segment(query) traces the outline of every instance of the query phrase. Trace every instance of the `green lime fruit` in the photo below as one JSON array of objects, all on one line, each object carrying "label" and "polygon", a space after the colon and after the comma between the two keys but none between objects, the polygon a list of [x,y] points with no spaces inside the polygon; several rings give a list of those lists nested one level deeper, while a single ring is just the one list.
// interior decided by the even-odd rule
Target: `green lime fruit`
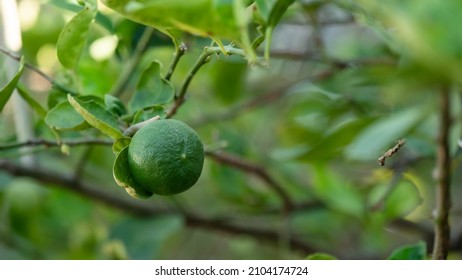
[{"label": "green lime fruit", "polygon": [[137,184],[148,192],[160,195],[171,195],[180,193],[186,191],[196,183],[200,176],[203,167],[204,157],[204,150],[203,145],[200,139],[193,129],[181,121],[169,119],[164,119],[147,124],[135,133],[128,148],[128,164],[133,179]]}]

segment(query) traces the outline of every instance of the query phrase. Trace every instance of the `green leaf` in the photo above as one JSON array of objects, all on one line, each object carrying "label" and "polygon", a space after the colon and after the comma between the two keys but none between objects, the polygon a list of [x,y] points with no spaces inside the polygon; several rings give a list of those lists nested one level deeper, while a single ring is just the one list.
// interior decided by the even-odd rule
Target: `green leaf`
[{"label": "green leaf", "polygon": [[28,103],[30,107],[34,109],[38,115],[42,118],[45,118],[47,114],[47,111],[34,99],[32,97],[27,91],[26,88],[20,85],[18,85],[17,88],[19,93],[24,100]]},{"label": "green leaf", "polygon": [[247,63],[242,59],[238,61],[228,59],[223,61],[219,61],[214,64],[211,72],[213,76],[212,83],[216,96],[219,100],[225,104],[229,104],[234,102],[243,95],[244,85],[245,76],[247,72]]},{"label": "green leaf", "polygon": [[349,183],[345,181],[345,178],[341,178],[322,164],[317,164],[313,166],[313,184],[314,190],[318,197],[324,201],[330,208],[355,217],[362,217],[365,209],[364,204],[364,200],[359,192],[352,187]]},{"label": "green leaf", "polygon": [[50,127],[57,130],[79,130],[84,129],[89,127],[81,115],[75,111],[71,104],[66,100],[58,104],[47,112],[45,119],[46,124]]},{"label": "green leaf", "polygon": [[416,244],[403,246],[393,251],[389,258],[387,259],[392,260],[425,260],[427,252],[426,251],[426,243],[422,241],[420,241]]},{"label": "green leaf", "polygon": [[109,236],[110,240],[122,240],[126,247],[130,259],[140,260],[153,259],[157,259],[159,255],[167,248],[169,247],[165,245],[172,241],[172,237],[177,235],[183,227],[183,218],[179,215],[159,215],[152,217],[127,217],[119,220],[112,229]]},{"label": "green leaf", "polygon": [[135,113],[133,118],[132,123],[139,123],[146,120],[150,119],[158,115],[161,119],[165,118],[166,114],[165,109],[163,106],[155,105],[154,106],[146,108],[139,110]]},{"label": "green leaf", "polygon": [[337,258],[329,254],[323,253],[316,253],[309,255],[304,259],[309,260],[337,260]]},{"label": "green leaf", "polygon": [[[422,198],[423,194],[419,191],[419,186],[415,185],[415,182],[402,180],[394,186],[390,186],[388,180],[386,183],[375,185],[370,194],[369,195],[370,204],[373,208],[380,207],[381,213],[382,215],[390,220],[406,216],[414,211],[418,206],[422,204]],[[409,176],[406,172],[405,176]]]},{"label": "green leaf", "polygon": [[357,135],[359,131],[371,122],[371,120],[367,118],[361,118],[363,119],[358,119],[346,121],[329,131],[318,140],[310,145],[305,142],[286,148],[280,148],[273,151],[271,155],[276,159],[285,161],[290,160],[298,160],[312,162],[330,160],[341,156],[344,148],[350,144]]},{"label": "green leaf", "polygon": [[[63,9],[77,13],[81,10],[81,6],[61,0],[48,0],[48,3],[60,8]],[[111,19],[110,15],[106,15],[101,13],[97,13],[95,20],[97,24],[103,27],[108,31],[110,32],[114,32],[114,28]]]},{"label": "green leaf", "polygon": [[175,0],[166,1],[158,0],[135,1],[125,0],[102,0],[105,5],[123,15],[137,22],[158,28],[163,32],[170,34],[179,30],[202,36],[218,35],[219,36],[226,35],[232,37],[239,38],[237,25],[229,23],[229,12],[225,18],[222,18],[218,15],[225,15],[224,10],[231,11],[231,15],[234,0],[229,1],[217,0],[189,0],[191,1]]},{"label": "green leaf", "polygon": [[457,19],[462,16],[462,2],[458,0],[435,1],[431,0],[418,0],[406,1],[405,5],[402,1],[370,1],[362,0],[357,4],[361,5],[361,10],[369,17],[380,22],[376,25],[383,27],[394,43],[398,43],[400,53],[411,59],[419,68],[420,72],[425,71],[429,74],[428,79],[438,79],[445,82],[452,81],[461,81],[462,73],[462,56],[459,54],[462,47],[462,41]]},{"label": "green leaf", "polygon": [[56,106],[57,104],[62,102],[63,101],[67,101],[67,96],[68,92],[65,91],[58,86],[57,87],[54,83],[48,93],[47,104],[48,108],[50,109]]},{"label": "green leaf", "polygon": [[384,118],[373,123],[364,129],[350,145],[346,149],[345,153],[349,158],[357,160],[368,160],[377,159],[385,151],[389,149],[390,145],[394,145],[396,141],[405,137],[408,132],[422,121],[422,119],[428,115],[427,110],[421,106],[417,106],[398,112],[390,117]]},{"label": "green leaf", "polygon": [[11,96],[22,74],[24,70],[24,66],[25,64],[23,56],[20,61],[18,70],[12,78],[4,87],[0,89],[0,112],[2,112],[4,107]]},{"label": "green leaf", "polygon": [[331,159],[337,157],[342,154],[344,147],[348,146],[351,142],[356,137],[358,132],[370,123],[370,119],[363,118],[346,122],[340,125],[333,130],[322,138],[313,148],[309,149],[304,153],[299,155],[296,159],[300,160],[309,161],[326,160]]},{"label": "green leaf", "polygon": [[271,8],[277,0],[256,0],[255,2],[257,7],[258,7],[259,14],[263,20],[267,23],[271,13]]},{"label": "green leaf", "polygon": [[57,55],[59,60],[63,66],[70,69],[74,69],[76,66],[83,50],[89,33],[90,28],[93,22],[97,12],[97,4],[96,0],[87,0],[84,4],[84,8],[65,25],[58,39],[57,46]]},{"label": "green leaf", "polygon": [[109,112],[115,116],[119,117],[123,115],[127,114],[127,110],[125,106],[121,100],[114,96],[107,94],[104,96],[104,100],[106,108]]},{"label": "green leaf", "polygon": [[127,137],[123,137],[125,138],[120,138],[115,141],[112,147],[113,152],[117,155],[130,144],[131,140],[131,138]]},{"label": "green leaf", "polygon": [[142,187],[138,185],[134,180],[132,176],[128,162],[128,146],[127,146],[118,154],[113,166],[113,176],[117,184],[125,189],[127,193],[131,196],[135,198],[144,199],[151,197],[152,193],[148,192]]},{"label": "green leaf", "polygon": [[246,8],[242,0],[172,0],[168,1],[156,0],[137,1],[123,0],[103,0],[102,2],[108,7],[134,21],[151,26],[172,37],[177,39],[181,36],[182,32],[186,32],[201,36],[214,38],[218,42],[222,39],[228,39],[244,47],[249,57],[253,59],[255,55],[251,47],[248,31],[249,16]]},{"label": "green leaf", "polygon": [[174,95],[174,90],[171,84],[166,80],[162,78],[161,71],[161,66],[159,62],[153,61],[149,67],[142,74],[138,83],[137,90],[131,100],[129,104],[131,110],[136,111],[150,106],[164,104],[172,100]]},{"label": "green leaf", "polygon": [[118,126],[118,123],[114,116],[111,115],[101,104],[96,101],[97,98],[95,97],[86,96],[74,98],[69,93],[68,98],[69,102],[74,108],[88,123],[102,132],[115,140],[123,137],[122,133]]},{"label": "green leaf", "polygon": [[279,22],[284,14],[291,5],[296,1],[294,0],[256,0],[255,2],[261,17],[265,21],[267,26],[274,28]]},{"label": "green leaf", "polygon": [[275,27],[279,22],[286,11],[289,7],[291,5],[296,1],[294,0],[256,0],[256,4],[259,10],[261,16],[266,23],[265,26],[265,58],[269,59],[271,39],[272,39],[272,34]]}]

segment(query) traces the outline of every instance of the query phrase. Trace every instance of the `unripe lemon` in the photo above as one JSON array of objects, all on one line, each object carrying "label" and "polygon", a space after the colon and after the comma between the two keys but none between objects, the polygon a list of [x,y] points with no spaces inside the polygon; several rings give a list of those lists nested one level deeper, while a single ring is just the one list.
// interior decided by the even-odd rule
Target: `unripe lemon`
[{"label": "unripe lemon", "polygon": [[134,181],[148,192],[160,195],[171,195],[180,193],[187,190],[195,184],[199,178],[202,170],[204,159],[204,150],[200,139],[193,129],[181,121],[168,119],[151,122],[135,133],[128,148],[128,164]]}]

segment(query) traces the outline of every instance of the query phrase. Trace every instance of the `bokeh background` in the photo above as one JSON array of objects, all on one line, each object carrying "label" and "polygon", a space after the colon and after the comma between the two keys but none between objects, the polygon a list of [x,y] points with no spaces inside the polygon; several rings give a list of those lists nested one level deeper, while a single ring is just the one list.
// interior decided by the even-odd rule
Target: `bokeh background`
[{"label": "bokeh background", "polygon": [[[442,86],[450,86],[453,124],[450,136],[453,178],[451,223],[452,233],[450,258],[461,258],[462,238],[459,175],[461,166],[459,142],[462,112],[458,83],[461,79],[462,37],[459,21],[462,16],[462,2],[456,1],[409,0],[402,1],[295,1],[274,31],[268,66],[254,66],[238,56],[214,56],[196,75],[188,91],[188,98],[175,117],[197,130],[208,152],[203,172],[197,184],[185,193],[171,197],[155,196],[145,201],[131,199],[113,180],[112,167],[115,157],[109,145],[73,146],[64,152],[57,147],[31,144],[27,149],[0,148],[0,259],[303,259],[314,253],[326,253],[341,259],[385,259],[397,248],[409,245],[431,250],[433,239],[433,212],[435,191],[435,144],[438,127],[437,95]],[[78,69],[80,92],[102,97],[111,90],[133,57],[145,27],[123,18],[101,5]],[[21,50],[28,64],[34,65],[64,85],[74,86],[56,57],[56,43],[63,26],[82,8],[73,1],[53,0],[19,0],[18,4],[23,45]],[[33,139],[53,139],[43,120],[34,113],[16,110],[9,103],[0,116],[0,147],[20,142],[15,117],[25,113],[33,130]],[[173,57],[174,47],[170,39],[155,31],[138,61],[141,66],[155,59],[162,63],[164,74]],[[188,51],[182,58],[172,78],[172,85],[178,90],[189,70],[210,40],[190,35],[184,38]],[[53,90],[49,82],[29,68],[20,81],[33,92],[34,97],[47,109]],[[7,65],[16,69],[19,62],[0,52],[0,85],[8,79]],[[381,167],[376,160],[401,139],[407,143]],[[101,136],[91,130],[63,133],[65,139]],[[33,158],[33,169],[15,169],[24,153]],[[136,82],[130,81],[121,100],[127,101]]]}]

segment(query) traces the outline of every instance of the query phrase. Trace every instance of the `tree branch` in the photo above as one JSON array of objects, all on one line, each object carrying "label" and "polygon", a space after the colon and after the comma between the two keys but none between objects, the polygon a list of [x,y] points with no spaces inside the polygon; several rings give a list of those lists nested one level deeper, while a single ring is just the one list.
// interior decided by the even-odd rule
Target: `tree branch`
[{"label": "tree branch", "polygon": [[[38,68],[26,62],[24,65],[29,69],[34,72],[36,73],[50,83],[50,84],[55,86],[66,92],[71,93],[76,93],[72,90],[71,90],[64,86],[56,82],[52,77],[48,75]],[[15,54],[5,49],[1,46],[0,47],[0,52],[1,52],[13,59],[19,61],[21,60],[21,56]]]},{"label": "tree branch", "polygon": [[450,164],[449,143],[449,136],[451,124],[450,99],[450,89],[446,86],[439,94],[439,127],[437,143],[437,161],[436,165],[437,173],[436,205],[434,221],[434,225],[435,235],[433,251],[433,259],[437,260],[446,259],[447,257],[450,245],[450,235],[449,214],[451,205],[450,198],[451,168]]},{"label": "tree branch", "polygon": [[187,49],[186,45],[183,43],[181,43],[178,47],[176,51],[175,50],[174,58],[165,77],[164,76],[165,80],[170,81],[172,75],[175,70],[178,63],[182,56],[186,53]]},{"label": "tree branch", "polygon": [[[205,47],[204,50],[197,60],[191,69],[184,81],[177,95],[175,95],[175,100],[173,105],[169,112],[167,113],[166,118],[170,118],[175,115],[180,106],[185,102],[185,97],[190,84],[194,77],[201,68],[204,65],[210,61],[210,56],[214,54],[218,54],[223,51],[218,47],[209,46],[211,47]],[[226,55],[238,55],[245,56],[245,52],[243,50],[235,48],[231,46],[225,46]]]},{"label": "tree branch", "polygon": [[81,195],[101,202],[107,205],[133,214],[142,216],[158,214],[168,214],[169,212],[164,210],[145,205],[145,204],[136,203],[136,200],[130,201],[119,197],[101,190],[101,188],[97,188],[93,186],[83,182],[71,175],[68,176],[36,167],[33,168],[21,166],[5,160],[0,160],[0,168],[10,174],[16,176],[25,176],[33,178],[44,183],[50,184],[63,189],[70,190]]},{"label": "tree branch", "polygon": [[194,77],[201,67],[207,63],[208,63],[211,53],[209,53],[205,50],[204,50],[190,71],[185,79],[179,92],[175,97],[174,103],[173,106],[168,113],[167,112],[166,118],[170,118],[174,115],[175,115],[180,106],[184,103],[187,90],[189,87],[190,83]]},{"label": "tree branch", "polygon": [[[186,226],[202,228],[221,232],[229,234],[242,234],[252,236],[258,240],[263,240],[275,243],[279,242],[280,238],[278,231],[254,227],[248,227],[232,224],[221,219],[208,218],[204,218],[196,214],[180,211],[169,210],[153,207],[152,204],[143,203],[142,201],[132,199],[128,200],[106,191],[101,191],[101,187],[96,187],[81,181],[77,178],[38,168],[33,168],[21,166],[5,160],[0,160],[0,169],[14,176],[26,176],[57,187],[77,193],[83,196],[103,203],[110,207],[118,209],[126,213],[128,212],[134,215],[145,217],[164,215],[182,215],[185,221]],[[312,253],[316,251],[313,246],[296,238],[291,235],[289,242],[293,248],[306,254]]]},{"label": "tree branch", "polygon": [[[50,84],[54,84],[54,79],[36,67],[27,63],[23,64],[28,68],[34,72],[35,72],[50,83]],[[11,52],[0,46],[0,52],[1,52],[13,59],[19,62],[21,60],[21,56],[17,55],[12,52]]]},{"label": "tree branch", "polygon": [[15,149],[22,147],[31,146],[58,147],[62,145],[72,146],[91,145],[103,145],[108,146],[113,144],[113,142],[108,140],[100,139],[87,139],[71,140],[58,142],[50,140],[42,139],[30,139],[30,140],[22,142],[3,145],[0,145],[0,151],[4,150]]},{"label": "tree branch", "polygon": [[[261,240],[269,241],[274,243],[279,242],[280,238],[280,233],[277,231],[273,231],[265,229],[253,228],[235,225],[213,221],[208,220],[195,217],[189,217],[189,219],[186,219],[186,225],[194,227],[199,227],[225,233],[238,234],[243,234],[252,236],[256,237]],[[314,247],[298,239],[291,236],[288,242],[291,247],[292,248],[305,253],[306,254],[311,254],[317,251]]]}]

